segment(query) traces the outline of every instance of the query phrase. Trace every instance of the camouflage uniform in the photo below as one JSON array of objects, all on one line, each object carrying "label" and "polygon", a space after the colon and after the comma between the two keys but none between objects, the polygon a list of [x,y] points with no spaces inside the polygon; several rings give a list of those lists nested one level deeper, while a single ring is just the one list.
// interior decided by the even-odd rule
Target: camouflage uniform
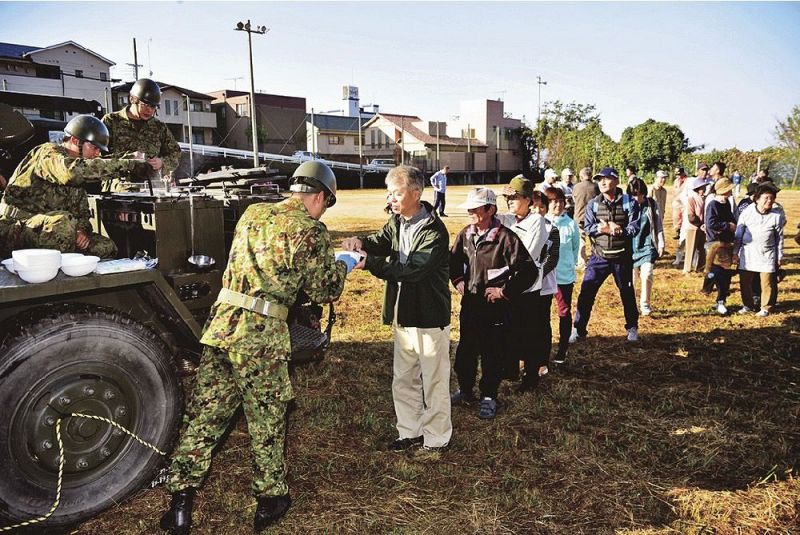
[{"label": "camouflage uniform", "polygon": [[[238,406],[242,403],[247,421],[254,458],[253,492],[257,497],[287,495],[288,489],[285,479],[284,450],[287,403],[294,397],[288,370],[290,347],[288,325],[284,321],[225,303],[216,302],[200,342],[206,345],[197,374],[195,389],[184,419],[185,431],[173,455],[167,488],[171,494],[190,487],[199,488],[210,466],[212,452]],[[254,204],[249,207],[238,222],[222,284],[225,288],[289,307],[302,289],[314,302],[329,302],[338,298],[344,287],[346,268],[343,262],[334,260],[333,249],[327,229],[322,223],[311,218],[300,200],[292,198],[277,204]]]},{"label": "camouflage uniform", "polygon": [[[128,176],[135,169],[141,169],[141,163],[130,160],[87,159],[70,157],[66,147],[46,142],[34,148],[19,165],[12,176],[2,198],[4,206],[0,207],[0,236],[6,241],[0,249],[39,248],[52,248],[67,252],[81,252],[106,258],[113,258],[116,254],[116,246],[110,239],[92,232],[87,194],[82,185],[89,182],[98,182],[110,176]],[[87,251],[76,251],[76,233],[80,229],[91,239]]]},{"label": "camouflage uniform", "polygon": [[[109,150],[112,157],[122,158],[136,151],[144,152],[147,158],[160,157],[163,162],[162,175],[168,174],[176,169],[180,163],[181,149],[166,124],[154,117],[146,121],[129,119],[128,106],[122,110],[105,115],[102,120],[108,129],[110,134]],[[129,185],[121,184],[119,180],[115,179],[103,183],[103,191],[114,191],[129,190]]]}]

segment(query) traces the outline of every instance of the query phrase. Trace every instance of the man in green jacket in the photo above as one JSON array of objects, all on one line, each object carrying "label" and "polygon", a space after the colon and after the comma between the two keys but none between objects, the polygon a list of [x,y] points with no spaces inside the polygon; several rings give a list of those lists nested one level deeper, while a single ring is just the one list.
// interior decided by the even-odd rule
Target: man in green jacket
[{"label": "man in green jacket", "polygon": [[368,269],[372,274],[386,281],[383,306],[383,323],[393,327],[394,339],[393,378],[392,390],[397,422],[398,438],[389,444],[389,450],[398,452],[422,445],[421,452],[436,455],[448,446],[452,433],[451,410],[449,394],[450,359],[450,323],[451,301],[448,283],[449,271],[449,237],[447,229],[430,204],[421,200],[425,178],[419,169],[408,166],[397,166],[387,174],[386,180],[392,216],[381,230],[369,236],[348,238],[342,243],[345,249],[358,252],[365,257],[355,268]]}]

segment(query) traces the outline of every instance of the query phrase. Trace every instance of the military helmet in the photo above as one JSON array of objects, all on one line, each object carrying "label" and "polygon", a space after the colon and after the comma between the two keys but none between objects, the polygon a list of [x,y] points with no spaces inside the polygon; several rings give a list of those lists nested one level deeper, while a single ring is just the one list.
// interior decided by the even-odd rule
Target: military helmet
[{"label": "military helmet", "polygon": [[328,191],[328,197],[327,206],[330,207],[334,205],[336,201],[336,178],[333,172],[329,166],[318,161],[307,161],[298,166],[293,175],[291,180],[290,191],[294,192],[315,193],[321,191]]},{"label": "military helmet", "polygon": [[155,107],[159,105],[161,100],[161,90],[157,83],[150,79],[143,78],[136,81],[131,88],[129,95],[136,97],[141,101]]},{"label": "military helmet", "polygon": [[102,121],[91,115],[83,114],[85,115],[79,115],[69,121],[64,130],[66,134],[81,141],[90,142],[104,152],[108,152],[108,146],[110,135],[106,126]]}]

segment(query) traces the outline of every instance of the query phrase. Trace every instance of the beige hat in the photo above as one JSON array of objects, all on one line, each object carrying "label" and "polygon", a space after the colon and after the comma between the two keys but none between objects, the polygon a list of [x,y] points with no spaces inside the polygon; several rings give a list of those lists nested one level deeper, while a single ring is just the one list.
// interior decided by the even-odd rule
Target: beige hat
[{"label": "beige hat", "polygon": [[726,177],[723,177],[716,181],[714,185],[714,190],[715,194],[718,194],[722,195],[731,191],[734,187],[734,186],[730,179]]}]

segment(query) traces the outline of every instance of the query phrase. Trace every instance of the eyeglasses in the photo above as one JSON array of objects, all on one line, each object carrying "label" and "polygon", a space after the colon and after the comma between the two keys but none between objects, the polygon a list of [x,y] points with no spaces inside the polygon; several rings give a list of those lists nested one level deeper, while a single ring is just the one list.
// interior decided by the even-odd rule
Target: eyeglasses
[{"label": "eyeglasses", "polygon": [[143,101],[139,100],[138,103],[139,106],[144,108],[147,109],[155,111],[157,108],[157,106],[152,105]]},{"label": "eyeglasses", "polygon": [[506,196],[506,200],[510,202],[511,201],[519,199],[521,197],[517,194],[511,194],[513,195],[508,195]]}]

